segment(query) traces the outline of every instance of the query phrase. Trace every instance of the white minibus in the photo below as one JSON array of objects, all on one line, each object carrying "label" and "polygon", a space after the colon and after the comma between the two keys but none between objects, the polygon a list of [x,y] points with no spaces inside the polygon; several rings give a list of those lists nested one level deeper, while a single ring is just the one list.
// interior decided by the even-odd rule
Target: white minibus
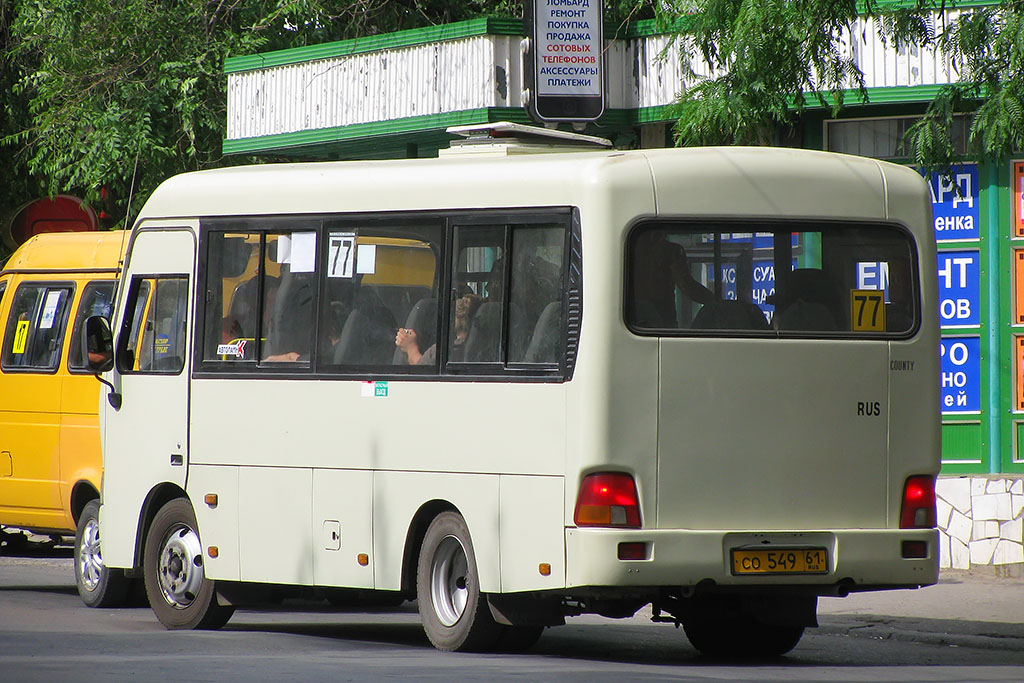
[{"label": "white minibus", "polygon": [[535,134],[501,137],[516,127],[498,125],[454,145],[437,159],[262,165],[183,174],[156,189],[134,224],[113,324],[90,319],[86,341],[113,356],[92,366],[109,385],[102,402],[104,474],[100,523],[104,562],[143,579],[155,615],[167,628],[217,628],[238,609],[290,588],[307,595],[416,599],[426,634],[442,650],[523,650],[547,628],[583,613],[628,618],[650,603],[654,619],[681,625],[697,650],[718,655],[776,655],[789,651],[816,620],[817,597],[933,584],[939,576],[934,484],[939,467],[939,346],[934,242],[927,185],[914,170],[870,159],[793,149],[720,148],[619,151]]}]

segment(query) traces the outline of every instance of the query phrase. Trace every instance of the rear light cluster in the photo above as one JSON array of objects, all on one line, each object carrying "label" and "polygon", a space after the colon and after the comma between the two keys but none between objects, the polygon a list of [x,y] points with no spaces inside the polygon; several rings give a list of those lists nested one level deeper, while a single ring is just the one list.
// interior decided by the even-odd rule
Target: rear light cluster
[{"label": "rear light cluster", "polygon": [[934,528],[936,524],[935,476],[927,476],[911,476],[906,481],[903,496],[900,525],[900,529],[919,529]]},{"label": "rear light cluster", "polygon": [[639,500],[635,483],[631,475],[623,473],[597,473],[586,476],[581,484],[574,515],[576,526],[597,527],[641,528]]}]

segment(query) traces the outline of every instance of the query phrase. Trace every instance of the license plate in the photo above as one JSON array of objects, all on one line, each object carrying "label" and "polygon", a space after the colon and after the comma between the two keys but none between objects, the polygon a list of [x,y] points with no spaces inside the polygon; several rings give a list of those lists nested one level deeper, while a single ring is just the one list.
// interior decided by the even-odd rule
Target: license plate
[{"label": "license plate", "polygon": [[732,570],[733,575],[748,574],[823,574],[828,572],[827,554],[825,548],[806,548],[768,549],[759,548],[755,549],[735,549],[731,550]]}]

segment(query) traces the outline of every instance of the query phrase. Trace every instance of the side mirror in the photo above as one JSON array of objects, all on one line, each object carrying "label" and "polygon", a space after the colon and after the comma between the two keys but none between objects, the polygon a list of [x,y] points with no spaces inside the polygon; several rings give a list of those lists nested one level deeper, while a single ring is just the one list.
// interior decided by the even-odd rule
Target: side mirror
[{"label": "side mirror", "polygon": [[102,316],[91,316],[85,320],[83,333],[81,337],[82,341],[82,356],[86,362],[86,367],[92,372],[98,374],[113,369],[113,339],[111,329],[108,320]]},{"label": "side mirror", "polygon": [[95,374],[98,381],[107,386],[110,390],[107,396],[108,403],[116,410],[120,409],[122,401],[121,395],[111,383],[103,379],[100,374],[113,368],[113,358],[114,352],[113,339],[109,321],[104,316],[90,316],[85,320],[82,338],[82,356],[86,362],[86,367]]}]

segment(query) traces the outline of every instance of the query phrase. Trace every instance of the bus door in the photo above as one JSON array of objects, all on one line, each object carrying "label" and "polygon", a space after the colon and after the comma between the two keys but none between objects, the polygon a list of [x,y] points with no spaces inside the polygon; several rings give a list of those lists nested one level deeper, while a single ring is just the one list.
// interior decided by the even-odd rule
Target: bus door
[{"label": "bus door", "polygon": [[[115,371],[122,404],[115,410],[105,405],[107,418],[104,445],[104,508],[101,512],[103,553],[110,566],[132,566],[137,521],[146,496],[158,483],[169,482],[185,488],[188,453],[189,419],[188,331],[192,322],[188,314],[195,260],[195,240],[193,231],[177,226],[138,232],[132,244],[122,282],[125,292],[119,299],[120,310],[115,338]],[[111,513],[110,501],[117,505],[116,515]]]}]

